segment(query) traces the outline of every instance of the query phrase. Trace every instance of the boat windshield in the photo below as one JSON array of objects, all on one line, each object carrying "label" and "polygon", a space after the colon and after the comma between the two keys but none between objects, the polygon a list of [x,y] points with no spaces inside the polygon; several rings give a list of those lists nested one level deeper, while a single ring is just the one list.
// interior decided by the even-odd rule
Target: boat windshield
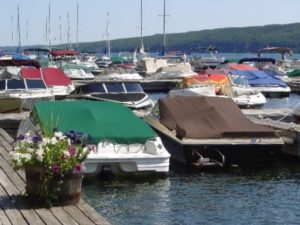
[{"label": "boat windshield", "polygon": [[128,93],[129,92],[143,92],[143,90],[139,83],[124,83],[125,87]]},{"label": "boat windshield", "polygon": [[108,92],[116,92],[121,93],[125,92],[124,88],[122,84],[123,83],[106,83],[105,85]]},{"label": "boat windshield", "polygon": [[7,89],[24,89],[26,88],[23,80],[7,80]]},{"label": "boat windshield", "polygon": [[230,79],[232,84],[234,85],[241,86],[249,86],[249,82],[248,81],[244,76],[234,74],[230,74],[228,75]]},{"label": "boat windshield", "polygon": [[6,80],[0,80],[0,90],[5,90],[5,85],[6,87],[5,83],[6,85]]},{"label": "boat windshield", "polygon": [[89,85],[85,85],[81,87],[82,93],[85,94],[93,93],[97,92],[97,93],[101,92],[104,93],[106,92],[102,84],[87,84]]},{"label": "boat windshield", "polygon": [[44,84],[43,80],[39,79],[29,79],[25,80],[27,84],[27,87],[33,89],[46,89],[45,82]]}]

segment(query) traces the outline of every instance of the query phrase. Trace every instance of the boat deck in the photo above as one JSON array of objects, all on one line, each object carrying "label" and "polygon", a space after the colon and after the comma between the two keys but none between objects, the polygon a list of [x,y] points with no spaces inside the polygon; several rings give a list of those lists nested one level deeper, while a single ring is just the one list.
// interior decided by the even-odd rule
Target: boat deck
[{"label": "boat deck", "polygon": [[25,175],[23,171],[15,172],[9,163],[9,151],[13,150],[11,144],[13,139],[0,127],[0,224],[7,225],[57,225],[65,224],[72,225],[85,225],[102,224],[104,225],[109,224],[107,221],[82,199],[78,204],[69,206],[45,208],[34,208],[26,201],[22,195],[25,189]]}]

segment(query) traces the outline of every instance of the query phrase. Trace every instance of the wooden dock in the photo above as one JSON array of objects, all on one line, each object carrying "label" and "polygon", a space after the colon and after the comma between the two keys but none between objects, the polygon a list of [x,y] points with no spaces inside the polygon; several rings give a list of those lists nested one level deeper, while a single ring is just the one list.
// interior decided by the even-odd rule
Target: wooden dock
[{"label": "wooden dock", "polygon": [[99,214],[82,199],[78,204],[69,206],[45,208],[32,208],[29,203],[25,201],[23,195],[25,188],[25,176],[24,172],[15,172],[9,163],[9,152],[13,149],[11,144],[13,139],[0,127],[0,224],[3,225],[74,225],[105,225],[109,224],[106,219]]}]

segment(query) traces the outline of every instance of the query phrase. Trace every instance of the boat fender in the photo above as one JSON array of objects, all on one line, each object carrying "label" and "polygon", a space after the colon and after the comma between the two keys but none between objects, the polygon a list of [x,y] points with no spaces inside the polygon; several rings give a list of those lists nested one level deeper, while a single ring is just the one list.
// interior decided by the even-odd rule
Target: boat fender
[{"label": "boat fender", "polygon": [[155,139],[157,140],[148,140],[145,144],[145,152],[149,154],[156,155],[163,152],[164,150],[164,149],[163,145],[159,139]]}]

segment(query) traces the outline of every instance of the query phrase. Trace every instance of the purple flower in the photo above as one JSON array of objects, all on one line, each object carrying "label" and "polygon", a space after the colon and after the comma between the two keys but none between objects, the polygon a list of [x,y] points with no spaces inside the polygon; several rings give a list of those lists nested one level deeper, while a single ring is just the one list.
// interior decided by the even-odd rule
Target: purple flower
[{"label": "purple flower", "polygon": [[52,166],[52,169],[54,173],[58,173],[60,169],[59,165],[56,163]]},{"label": "purple flower", "polygon": [[75,168],[76,171],[79,172],[83,169],[82,168],[81,163],[76,163]]},{"label": "purple flower", "polygon": [[17,137],[17,140],[21,141],[25,139],[25,136],[21,134]]},{"label": "purple flower", "polygon": [[41,139],[39,136],[34,136],[32,139],[33,143],[35,143],[35,144],[39,142]]},{"label": "purple flower", "polygon": [[74,156],[75,156],[76,151],[74,147],[73,146],[69,146],[68,151],[71,157]]}]

